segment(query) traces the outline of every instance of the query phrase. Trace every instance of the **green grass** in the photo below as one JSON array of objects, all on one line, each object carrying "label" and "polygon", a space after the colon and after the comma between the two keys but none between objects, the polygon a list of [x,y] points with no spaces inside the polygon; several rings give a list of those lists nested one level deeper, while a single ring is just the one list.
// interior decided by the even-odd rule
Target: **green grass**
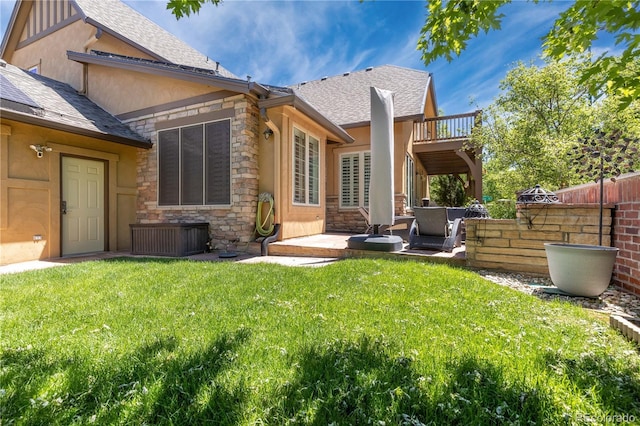
[{"label": "green grass", "polygon": [[545,301],[490,283],[472,272],[431,264],[380,260],[347,260],[321,268],[293,268],[267,264],[207,263],[167,260],[120,259],[0,276],[0,424],[315,424],[436,425],[534,424],[545,425],[612,424],[621,419],[640,421],[640,356],[637,348],[607,326],[606,319],[571,305]]}]

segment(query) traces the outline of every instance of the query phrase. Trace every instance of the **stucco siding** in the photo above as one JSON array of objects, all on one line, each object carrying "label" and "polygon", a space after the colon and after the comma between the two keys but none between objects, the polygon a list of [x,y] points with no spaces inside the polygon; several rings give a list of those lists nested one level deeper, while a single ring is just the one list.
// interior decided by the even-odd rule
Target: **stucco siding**
[{"label": "stucco siding", "polygon": [[15,50],[11,56],[6,58],[7,62],[24,69],[38,65],[40,74],[67,83],[77,90],[81,90],[83,65],[68,60],[66,54],[67,50],[83,51],[83,45],[96,29],[78,20],[54,32],[19,49]]},{"label": "stucco siding", "polygon": [[130,45],[110,35],[103,32],[99,39],[95,39],[96,28],[79,20],[78,20],[57,30],[14,51],[11,55],[4,58],[7,62],[24,69],[37,65],[41,74],[59,81],[65,82],[79,91],[83,90],[83,65],[67,58],[67,51],[82,52],[89,50],[97,50],[110,52],[118,54],[148,59],[153,59],[149,55]]},{"label": "stucco siding", "polygon": [[117,116],[123,114],[171,103],[172,102],[213,92],[218,90],[210,86],[132,71],[116,69],[97,65],[89,65],[88,95],[91,100],[112,114]]},{"label": "stucco siding", "polygon": [[[53,258],[61,256],[61,161],[62,156],[72,156],[102,161],[106,164],[105,183],[105,241],[107,250],[125,250],[129,248],[128,227],[135,215],[136,179],[130,170],[135,170],[137,148],[103,141],[11,121],[3,120],[0,147],[0,265],[31,260]],[[43,158],[37,158],[35,152],[29,148],[32,143],[50,146],[52,151],[44,153]],[[36,234],[42,240],[33,241]]]},{"label": "stucco siding", "polygon": [[[282,129],[282,138],[280,151],[281,159],[281,168],[279,172],[280,176],[282,201],[281,206],[282,211],[281,216],[282,222],[281,238],[285,239],[318,234],[324,232],[326,228],[326,157],[327,135],[326,130],[293,108],[285,107],[283,112]],[[319,140],[320,146],[319,183],[319,205],[302,205],[293,203],[294,178],[293,174],[294,168],[293,152],[294,148],[294,128],[299,130]]]}]

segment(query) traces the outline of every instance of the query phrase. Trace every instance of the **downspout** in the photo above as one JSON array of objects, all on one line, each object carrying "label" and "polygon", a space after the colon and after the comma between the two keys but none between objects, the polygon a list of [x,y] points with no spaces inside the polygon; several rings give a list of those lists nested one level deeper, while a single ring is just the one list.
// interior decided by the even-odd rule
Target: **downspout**
[{"label": "downspout", "polygon": [[[87,40],[83,46],[84,52],[87,53],[92,46],[97,42],[102,35],[102,28],[96,28],[96,32]],[[83,95],[87,95],[88,91],[88,64],[84,63],[83,65],[82,78],[82,85],[81,90],[78,92]]]},{"label": "downspout", "polygon": [[281,132],[277,125],[269,118],[266,112],[266,108],[260,108],[260,113],[267,127],[274,132],[274,160],[273,164],[274,184],[274,192],[275,216],[274,220],[275,224],[275,230],[274,234],[264,239],[261,246],[261,255],[264,256],[268,255],[268,244],[277,240],[279,236],[280,228],[280,214],[282,206],[281,192],[280,165],[281,136]]}]

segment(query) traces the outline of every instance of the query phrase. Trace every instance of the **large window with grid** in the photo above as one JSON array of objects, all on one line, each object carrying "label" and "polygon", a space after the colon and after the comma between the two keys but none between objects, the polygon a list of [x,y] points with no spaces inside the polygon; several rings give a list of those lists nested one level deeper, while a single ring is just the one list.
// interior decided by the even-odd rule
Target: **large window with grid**
[{"label": "large window with grid", "polygon": [[368,151],[345,154],[340,155],[340,208],[346,208],[364,206],[369,206],[369,191],[371,171],[371,153]]},{"label": "large window with grid", "polygon": [[319,205],[319,191],[320,149],[320,145],[319,140],[311,136],[300,129],[294,128],[293,159],[293,202],[296,204],[315,205]]},{"label": "large window with grid", "polygon": [[217,121],[159,131],[158,136],[158,204],[162,206],[209,205],[229,205],[231,201],[231,181],[230,120]]}]

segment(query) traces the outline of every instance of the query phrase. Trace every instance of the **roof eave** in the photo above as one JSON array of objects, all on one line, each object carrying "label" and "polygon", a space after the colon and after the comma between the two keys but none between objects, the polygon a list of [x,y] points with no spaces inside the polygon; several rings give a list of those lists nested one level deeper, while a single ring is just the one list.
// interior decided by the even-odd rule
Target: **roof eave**
[{"label": "roof eave", "polygon": [[[168,61],[168,59],[161,56],[147,48],[123,36],[119,33],[112,30],[108,27],[95,20],[90,17],[85,16],[83,20],[86,23],[98,28],[117,39],[126,43],[147,54],[153,58],[157,60],[164,61]],[[79,11],[81,9],[78,7]],[[84,12],[80,12],[84,14]]]},{"label": "roof eave", "polygon": [[[413,122],[417,120],[421,120],[424,118],[424,114],[418,113],[414,114],[394,117],[394,123],[410,121]],[[340,126],[345,129],[348,129],[361,127],[370,126],[371,121],[367,120],[365,121],[356,122],[341,124]]]},{"label": "roof eave", "polygon": [[0,47],[0,58],[4,58],[6,51],[7,46],[14,27],[18,12],[22,1],[18,0],[15,4],[5,32]]},{"label": "roof eave", "polygon": [[315,121],[315,122],[329,130],[336,136],[342,140],[339,141],[346,143],[352,143],[356,140],[350,135],[340,126],[335,123],[322,114],[310,104],[295,94],[290,94],[288,95],[259,100],[259,107],[267,109],[280,106],[292,106]]},{"label": "roof eave", "polygon": [[436,115],[438,115],[438,108],[436,94],[435,90],[435,86],[433,82],[433,74],[429,72],[429,76],[425,90],[422,102],[422,108],[423,116],[426,109],[428,96],[430,90],[433,94],[433,101]]},{"label": "roof eave", "polygon": [[60,123],[54,122],[35,116],[14,111],[2,108],[0,111],[3,119],[11,120],[59,131],[63,131],[69,133],[79,135],[130,146],[141,148],[149,149],[154,145],[149,141],[137,140],[115,135],[94,131]]},{"label": "roof eave", "polygon": [[267,89],[257,83],[211,75],[204,75],[185,70],[162,68],[145,63],[135,63],[115,57],[106,57],[71,51],[67,51],[67,55],[68,59],[81,63],[98,65],[161,76],[212,86],[245,94],[254,93],[258,95],[265,95],[268,93]]}]

